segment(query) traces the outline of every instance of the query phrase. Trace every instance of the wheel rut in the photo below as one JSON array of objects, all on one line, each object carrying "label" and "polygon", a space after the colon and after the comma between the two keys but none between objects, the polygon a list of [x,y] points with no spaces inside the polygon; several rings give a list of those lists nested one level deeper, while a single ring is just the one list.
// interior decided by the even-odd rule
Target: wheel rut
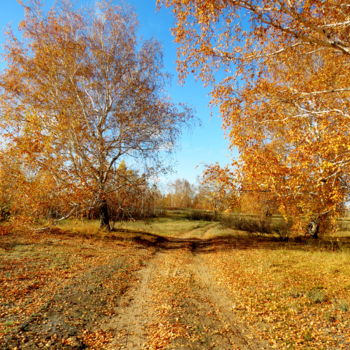
[{"label": "wheel rut", "polygon": [[117,316],[103,324],[103,329],[114,334],[113,340],[105,349],[215,349],[219,350],[238,349],[269,349],[266,345],[258,342],[243,327],[235,317],[232,306],[232,302],[219,287],[211,275],[208,261],[205,254],[195,254],[188,248],[162,250],[157,252],[139,272],[138,281],[123,297],[116,311]]},{"label": "wheel rut", "polygon": [[203,254],[193,254],[193,263],[191,266],[194,274],[202,287],[201,291],[212,307],[215,311],[217,317],[226,327],[226,334],[232,347],[231,349],[248,349],[252,350],[269,349],[271,348],[265,343],[257,340],[249,330],[246,325],[242,324],[235,314],[234,311],[235,305],[233,300],[228,296],[223,288],[218,285],[211,272],[210,263],[207,259],[207,255]]},{"label": "wheel rut", "polygon": [[147,342],[147,326],[153,318],[153,307],[149,302],[151,296],[152,290],[150,287],[152,278],[154,278],[157,258],[156,255],[144,266],[144,268],[139,271],[136,284],[125,293],[117,309],[117,316],[103,323],[102,327],[105,331],[114,333],[114,339],[105,349],[144,349]]}]

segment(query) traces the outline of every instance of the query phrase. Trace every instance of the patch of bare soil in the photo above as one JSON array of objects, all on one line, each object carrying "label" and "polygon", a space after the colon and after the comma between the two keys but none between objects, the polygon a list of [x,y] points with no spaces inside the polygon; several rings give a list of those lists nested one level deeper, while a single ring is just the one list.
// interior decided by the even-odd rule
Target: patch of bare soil
[{"label": "patch of bare soil", "polygon": [[136,280],[134,284],[122,297],[118,306],[115,317],[103,320],[101,328],[107,332],[113,334],[113,337],[105,349],[142,349],[145,345],[147,341],[147,333],[148,325],[152,322],[154,305],[150,302],[152,291],[150,287],[151,281],[159,268],[158,263],[159,263],[157,256],[145,264],[143,269],[137,273]]},{"label": "patch of bare soil", "polygon": [[[115,253],[111,250],[112,258],[102,260],[106,262],[88,269],[84,272],[70,279],[68,283],[62,285],[51,295],[47,295],[47,301],[16,328],[6,334],[1,344],[0,349],[37,349],[41,348],[56,349],[104,349],[106,344],[115,336],[101,329],[101,321],[115,316],[120,298],[129,288],[137,282],[136,273],[152,255],[152,249],[145,249],[141,247],[125,248],[114,245]],[[107,248],[103,246],[99,249]]]}]

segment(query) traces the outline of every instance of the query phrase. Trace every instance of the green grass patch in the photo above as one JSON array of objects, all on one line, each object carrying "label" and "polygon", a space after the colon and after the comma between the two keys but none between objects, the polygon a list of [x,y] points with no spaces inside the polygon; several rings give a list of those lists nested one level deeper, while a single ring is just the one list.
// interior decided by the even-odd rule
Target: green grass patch
[{"label": "green grass patch", "polygon": [[[205,226],[209,224],[209,221],[203,221],[191,220],[179,216],[178,218],[170,217],[153,218],[146,220],[122,221],[114,223],[112,232],[114,230],[118,232],[122,231],[126,231],[138,233],[147,233],[165,236],[176,236]],[[90,236],[103,236],[111,234],[100,230],[98,220],[66,220],[55,226],[63,230]]]}]

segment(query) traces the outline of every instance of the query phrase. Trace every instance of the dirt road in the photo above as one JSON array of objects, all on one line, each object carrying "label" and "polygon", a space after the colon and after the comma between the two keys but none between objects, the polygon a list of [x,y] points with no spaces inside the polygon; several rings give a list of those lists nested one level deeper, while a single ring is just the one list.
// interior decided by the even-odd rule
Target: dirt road
[{"label": "dirt road", "polygon": [[1,349],[35,349],[39,348],[58,349],[191,349],[268,349],[267,345],[257,341],[252,333],[234,314],[234,304],[224,289],[217,283],[211,270],[209,251],[213,248],[210,243],[202,246],[198,236],[204,236],[214,225],[210,224],[204,229],[192,230],[175,239],[160,241],[156,244],[147,246],[134,244],[133,249],[111,259],[108,263],[93,269],[75,278],[67,285],[59,289],[39,311],[18,328],[16,332],[7,336]]},{"label": "dirt road", "polygon": [[210,271],[210,261],[205,251],[197,252],[195,240],[199,233],[203,238],[214,225],[210,224],[204,229],[194,230],[184,233],[178,241],[163,244],[153,257],[143,269],[139,271],[139,283],[133,286],[125,295],[119,309],[118,316],[110,321],[104,326],[106,330],[114,331],[118,328],[119,336],[110,343],[108,349],[258,349],[265,349],[267,346],[254,340],[249,331],[235,316],[233,310],[234,306],[222,288],[218,285]]},{"label": "dirt road", "polygon": [[104,326],[106,331],[113,331],[118,330],[119,336],[109,345],[108,349],[230,349],[261,349],[265,348],[262,344],[258,344],[250,337],[249,333],[234,315],[232,303],[212,278],[206,257],[201,254],[197,255],[189,250],[182,249],[159,252],[140,273],[140,283],[129,290],[119,308],[118,316],[110,321]]}]

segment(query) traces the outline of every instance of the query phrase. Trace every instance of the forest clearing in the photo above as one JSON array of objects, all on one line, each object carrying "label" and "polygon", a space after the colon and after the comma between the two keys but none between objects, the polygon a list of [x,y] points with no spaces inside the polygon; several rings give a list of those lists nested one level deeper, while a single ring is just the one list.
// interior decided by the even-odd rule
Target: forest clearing
[{"label": "forest clearing", "polygon": [[348,349],[350,345],[350,244],[345,241],[340,245],[323,244],[319,241],[287,242],[262,236],[254,237],[245,232],[226,228],[216,221],[190,220],[179,214],[137,222],[125,223],[111,232],[98,232],[96,222],[71,222],[36,233],[19,232],[1,236],[0,245],[2,274],[0,291],[1,349],[215,349]]},{"label": "forest clearing", "polygon": [[328,350],[350,349],[350,4],[344,0],[128,0],[131,4],[117,0],[20,0],[0,2],[0,197],[0,350],[70,349],[187,350],[303,349]]}]

